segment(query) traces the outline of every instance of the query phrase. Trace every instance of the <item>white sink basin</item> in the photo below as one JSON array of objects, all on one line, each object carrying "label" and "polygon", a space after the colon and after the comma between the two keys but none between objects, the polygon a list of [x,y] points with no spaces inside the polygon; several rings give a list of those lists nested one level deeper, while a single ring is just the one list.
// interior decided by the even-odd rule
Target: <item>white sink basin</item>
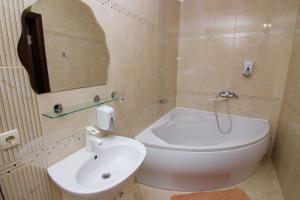
[{"label": "white sink basin", "polygon": [[88,152],[84,148],[74,153],[48,168],[48,173],[52,180],[63,190],[75,196],[88,199],[93,198],[98,198],[103,197],[118,189],[124,182],[134,175],[137,170],[144,160],[146,153],[145,147],[139,142],[129,138],[117,136],[108,136],[103,139],[103,143],[95,148],[94,152]]}]

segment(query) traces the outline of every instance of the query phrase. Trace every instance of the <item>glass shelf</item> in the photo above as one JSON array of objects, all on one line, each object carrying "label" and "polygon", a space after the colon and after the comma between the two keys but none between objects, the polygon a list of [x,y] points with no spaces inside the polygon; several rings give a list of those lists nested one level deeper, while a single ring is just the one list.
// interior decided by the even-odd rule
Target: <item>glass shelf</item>
[{"label": "glass shelf", "polygon": [[53,119],[68,115],[83,110],[93,107],[99,106],[106,103],[110,102],[123,100],[122,98],[118,97],[110,97],[108,98],[104,98],[97,102],[90,102],[82,104],[69,107],[65,108],[62,109],[64,110],[60,113],[59,114],[53,111],[41,114],[44,116]]}]

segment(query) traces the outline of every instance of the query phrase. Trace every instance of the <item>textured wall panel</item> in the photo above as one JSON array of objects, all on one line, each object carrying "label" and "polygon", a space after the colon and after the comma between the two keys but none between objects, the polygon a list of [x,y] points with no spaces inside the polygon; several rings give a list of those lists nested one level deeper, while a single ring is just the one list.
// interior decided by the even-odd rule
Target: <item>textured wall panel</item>
[{"label": "textured wall panel", "polygon": [[46,171],[47,164],[43,154],[39,154],[36,158],[31,160],[27,160],[19,164],[21,165],[12,169],[6,169],[6,171],[2,171],[2,174],[0,180],[3,195],[6,200],[51,200],[51,194],[49,182],[44,180],[47,180],[47,176]]},{"label": "textured wall panel", "polygon": [[[17,45],[21,31],[20,24],[21,13],[23,9],[23,0],[0,0],[0,132],[3,132],[15,129],[19,130],[21,138],[21,145],[10,149],[6,150],[0,152],[0,168],[1,172],[0,181],[2,192],[6,200],[46,200],[51,199],[51,195],[48,177],[46,173],[47,163],[45,159],[39,155],[33,153],[41,152],[43,148],[41,127],[36,96],[31,89],[27,73],[19,61],[17,54]],[[26,158],[32,158],[27,161]],[[3,199],[1,194],[0,199]]]},{"label": "textured wall panel", "polygon": [[0,33],[1,53],[0,80],[0,117],[1,121],[0,126],[0,132],[2,132],[14,129],[19,129],[21,136],[22,145],[5,151],[2,151],[0,155],[0,166],[2,166],[20,159],[20,156],[24,156],[40,150],[42,146],[41,139],[42,135],[36,97],[30,86],[27,74],[25,70],[20,63],[17,54],[17,45],[20,33],[20,13],[23,8],[23,3],[18,0],[0,0],[1,9],[0,18],[0,23],[1,29]]}]

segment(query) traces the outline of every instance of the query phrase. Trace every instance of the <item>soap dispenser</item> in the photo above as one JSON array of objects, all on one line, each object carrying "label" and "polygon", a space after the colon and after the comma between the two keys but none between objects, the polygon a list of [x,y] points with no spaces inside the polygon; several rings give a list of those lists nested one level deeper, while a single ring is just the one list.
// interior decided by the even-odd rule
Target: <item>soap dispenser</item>
[{"label": "soap dispenser", "polygon": [[101,106],[96,108],[96,112],[97,124],[98,128],[103,131],[111,131],[113,130],[115,121],[114,110],[112,107],[104,105]]},{"label": "soap dispenser", "polygon": [[244,68],[243,66],[243,73],[242,71],[243,76],[248,77],[250,77],[252,74],[253,73],[254,61],[250,60],[245,60],[243,64]]}]

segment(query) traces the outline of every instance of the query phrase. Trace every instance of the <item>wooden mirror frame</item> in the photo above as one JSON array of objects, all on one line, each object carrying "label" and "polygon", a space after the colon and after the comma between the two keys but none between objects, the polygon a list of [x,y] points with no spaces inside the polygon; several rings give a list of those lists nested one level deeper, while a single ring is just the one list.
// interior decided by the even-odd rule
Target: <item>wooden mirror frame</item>
[{"label": "wooden mirror frame", "polygon": [[48,75],[47,61],[46,56],[44,40],[43,26],[42,21],[42,17],[40,14],[36,13],[30,11],[30,7],[23,12],[21,20],[22,26],[22,32],[18,46],[18,54],[21,62],[27,71],[28,72],[32,88],[38,94],[50,92],[50,85]]}]

